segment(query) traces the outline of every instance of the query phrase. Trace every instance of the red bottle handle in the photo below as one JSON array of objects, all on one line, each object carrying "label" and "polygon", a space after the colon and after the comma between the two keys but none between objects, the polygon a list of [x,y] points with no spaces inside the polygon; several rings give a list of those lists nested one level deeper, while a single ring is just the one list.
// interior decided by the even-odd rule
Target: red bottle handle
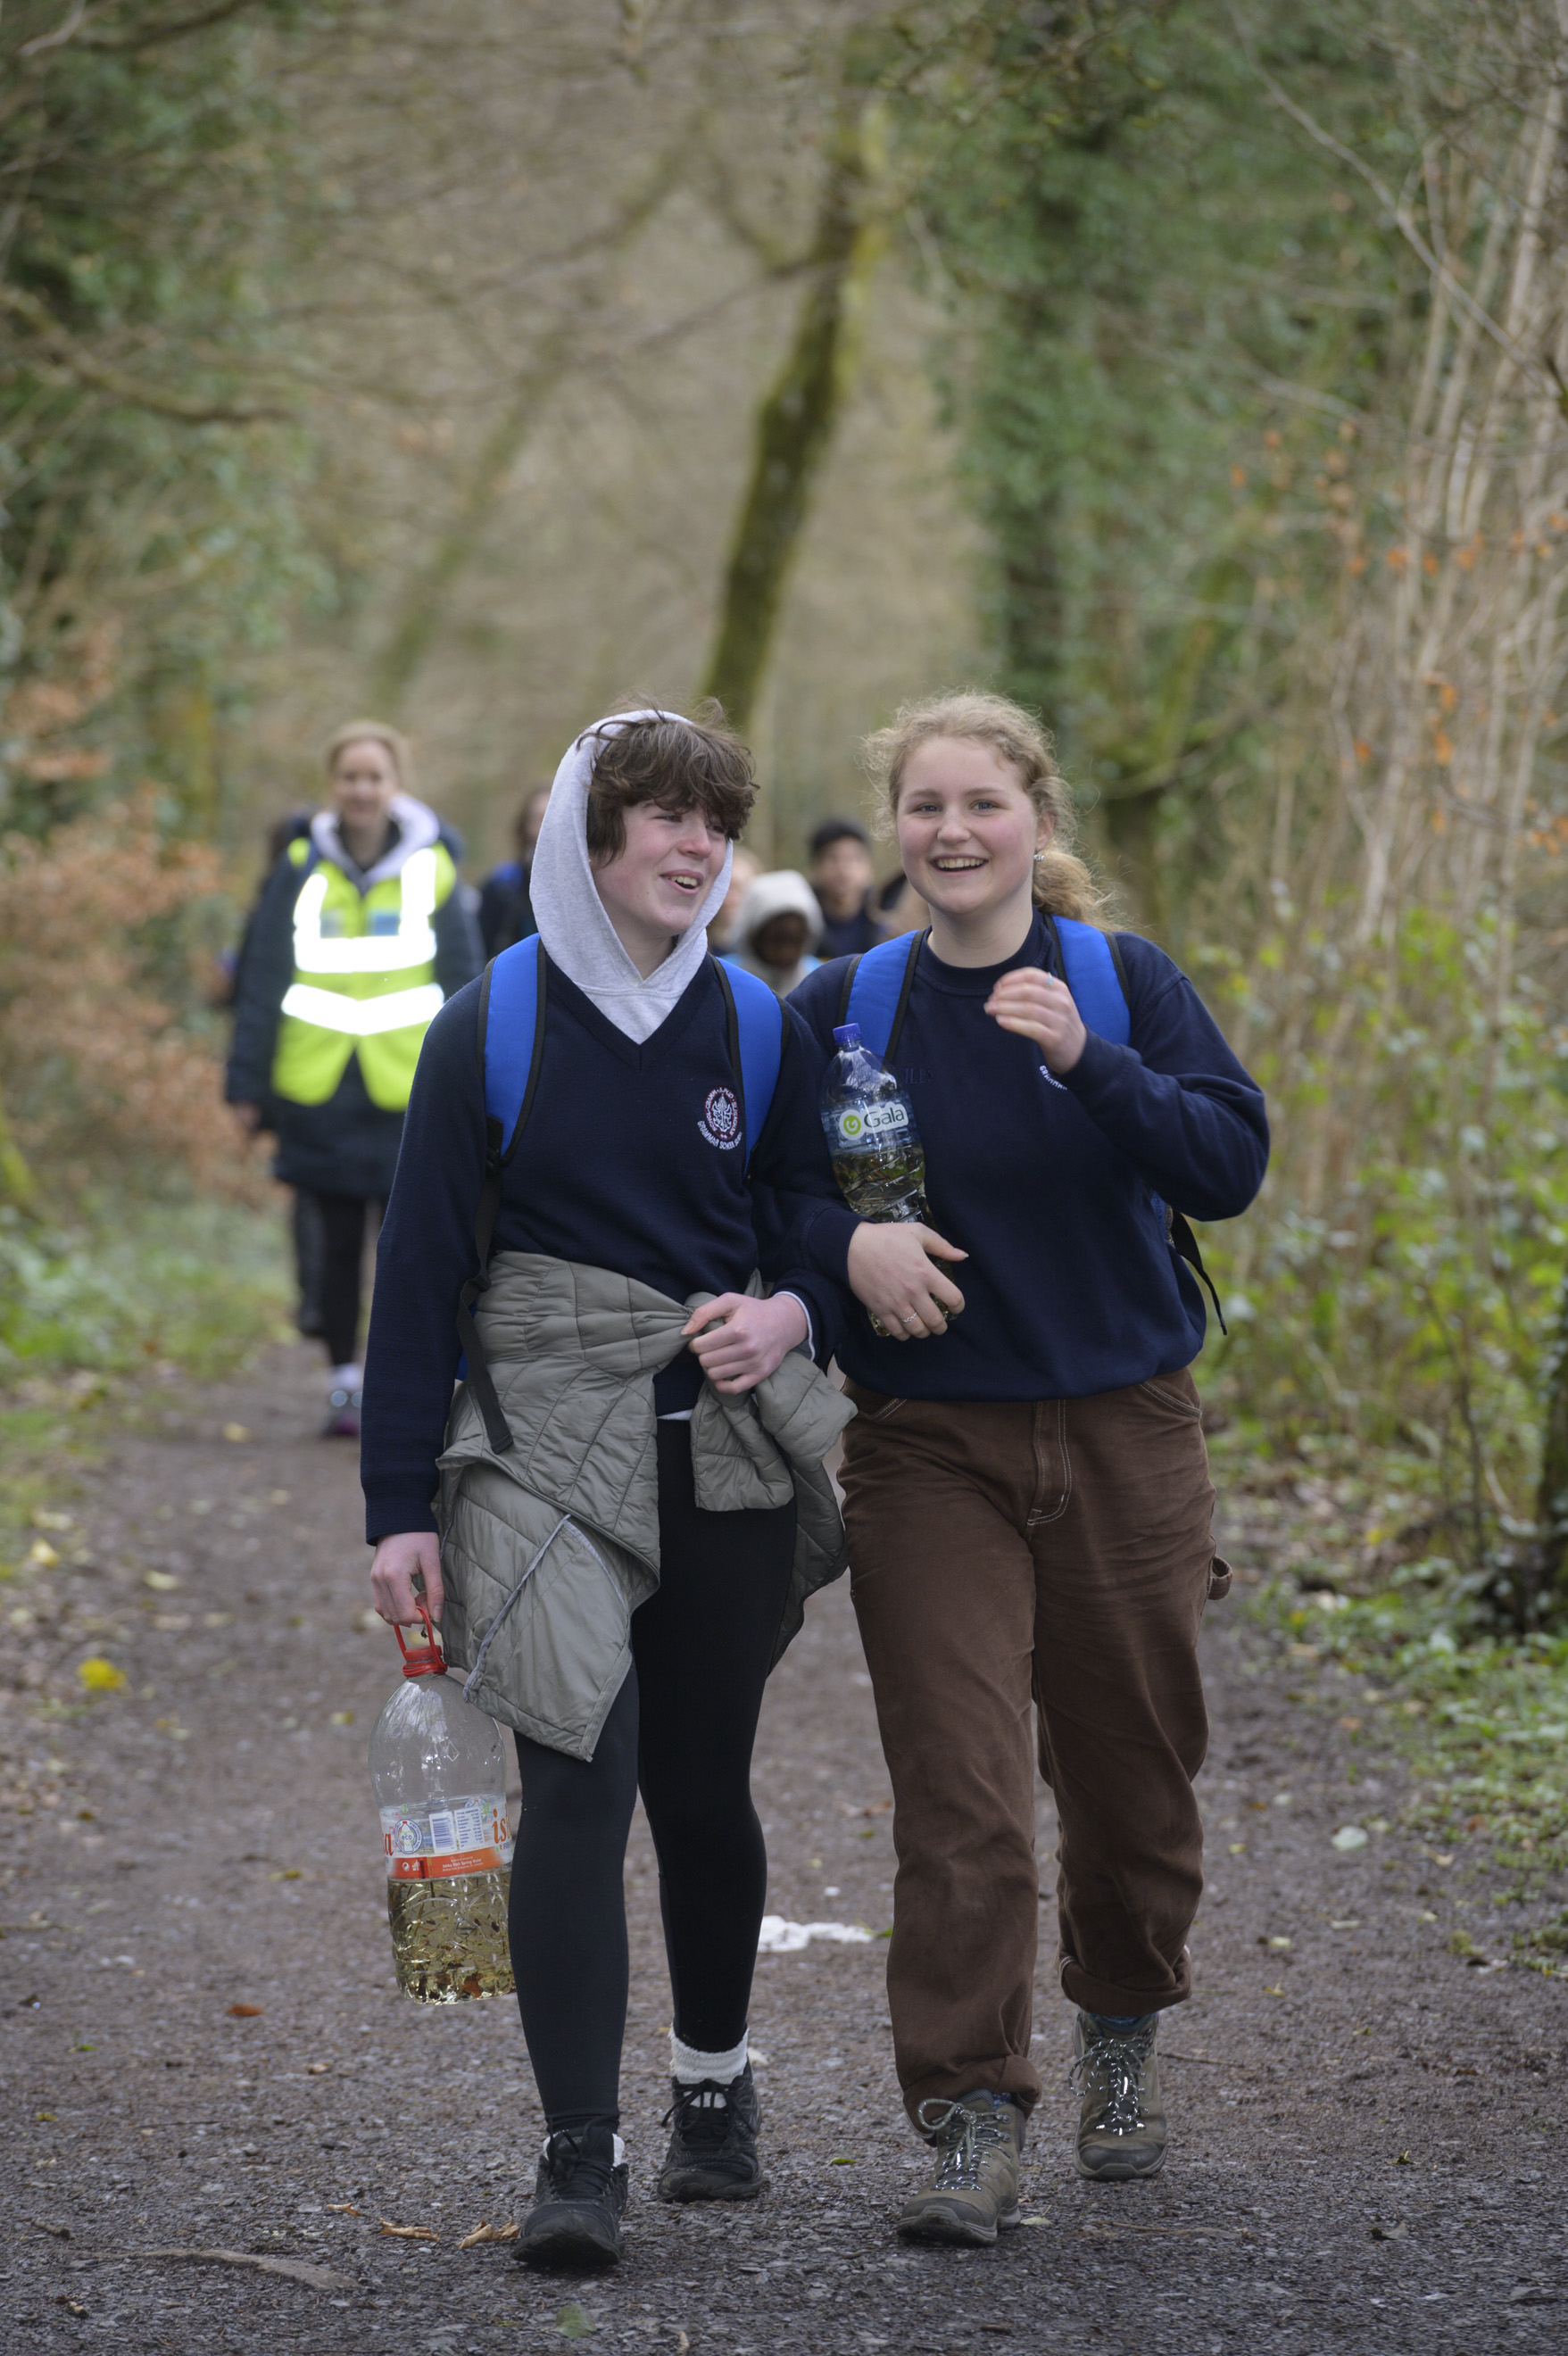
[{"label": "red bottle handle", "polygon": [[403,1675],[411,1678],[430,1675],[445,1675],[447,1665],[426,1604],[423,1597],[415,1597],[416,1608],[424,1623],[424,1641],[416,1643],[412,1648],[405,1643],[401,1626],[395,1626],[394,1630],[403,1655]]}]

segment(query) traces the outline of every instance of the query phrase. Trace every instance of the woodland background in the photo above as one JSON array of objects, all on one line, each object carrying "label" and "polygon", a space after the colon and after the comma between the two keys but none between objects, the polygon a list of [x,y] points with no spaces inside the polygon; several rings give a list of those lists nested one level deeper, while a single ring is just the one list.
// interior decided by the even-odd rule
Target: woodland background
[{"label": "woodland background", "polygon": [[861,803],[854,746],[904,695],[983,679],[1044,711],[1122,911],[1186,964],[1272,1096],[1276,1156],[1260,1206],[1205,1239],[1231,1325],[1205,1353],[1205,1390],[1235,1478],[1283,1483],[1325,1533],[1294,1551],[1301,1587],[1388,1646],[1558,1658],[1568,1525],[1568,8],[1563,0],[5,0],[0,56],[0,1385],[100,1378],[145,1359],[213,1365],[275,1317],[277,1240],[218,1102],[210,959],[238,929],[270,820],[317,794],[316,745],[339,718],[370,708],[413,734],[423,790],[468,837],[471,874],[505,854],[510,813],[585,718],[634,690],[676,702],[714,690],[756,744],[766,790],[752,841],[767,861],[797,864],[814,819]]}]

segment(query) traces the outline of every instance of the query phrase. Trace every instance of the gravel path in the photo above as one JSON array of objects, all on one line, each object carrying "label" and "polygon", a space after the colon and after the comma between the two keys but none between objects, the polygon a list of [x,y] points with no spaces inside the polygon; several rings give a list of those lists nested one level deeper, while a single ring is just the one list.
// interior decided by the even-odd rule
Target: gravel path
[{"label": "gravel path", "polygon": [[[1037,2012],[1048,2090],[1029,2138],[1025,2228],[988,2254],[904,2251],[889,2220],[922,2162],[895,2099],[878,1942],[811,1944],[759,1959],[753,2015],[773,2191],[753,2211],[667,2210],[651,2201],[667,2015],[650,1855],[639,1817],[628,1872],[635,1968],[623,2118],[634,2173],[628,2262],[615,2277],[579,2284],[525,2276],[502,2246],[458,2240],[518,2217],[542,2126],[510,2002],[422,2009],[394,1992],[364,1738],[396,1674],[392,1638],[367,1616],[352,1452],[314,1440],[315,1361],[288,1350],[226,1393],[183,1392],[83,1478],[30,1624],[11,1625],[12,1808],[0,1965],[9,2118],[5,2349],[486,2351],[593,2336],[604,2349],[780,2351],[986,2348],[1106,2351],[1562,2350],[1568,2342],[1563,2208],[1565,1987],[1512,1968],[1469,1968],[1447,1952],[1462,1871],[1372,1827],[1395,1813],[1400,1771],[1339,1729],[1354,1700],[1268,1648],[1231,1606],[1214,1609],[1208,1641],[1216,1738],[1204,1780],[1212,1880],[1194,1941],[1197,1994],[1164,2036],[1173,2154],[1162,2178],[1130,2189],[1082,2186],[1070,2172],[1066,2008],[1046,1976]],[[819,1601],[769,1691],[754,1780],[772,1852],[771,1911],[794,1922],[887,1926],[892,1868],[887,1788],[843,1585]],[[1466,1926],[1485,1953],[1507,1942],[1483,1885],[1467,1886]],[[76,1664],[97,1652],[130,1683],[82,1704]],[[1353,1821],[1370,1837],[1341,1854],[1330,1836]]]}]

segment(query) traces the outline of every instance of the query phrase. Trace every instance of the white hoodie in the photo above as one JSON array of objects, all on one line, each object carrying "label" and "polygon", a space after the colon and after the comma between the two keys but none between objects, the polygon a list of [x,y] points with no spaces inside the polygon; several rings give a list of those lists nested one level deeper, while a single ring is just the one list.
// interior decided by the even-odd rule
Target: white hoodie
[{"label": "white hoodie", "polygon": [[643,711],[613,715],[575,739],[557,768],[529,877],[530,898],[542,942],[550,958],[625,1035],[640,1044],[666,1020],[708,956],[706,927],[716,916],[728,889],[733,853],[727,847],[721,872],[686,932],[675,937],[671,952],[648,978],[642,977],[615,930],[596,886],[586,842],[586,800],[598,741],[634,720],[659,717],[688,724],[677,714]]}]

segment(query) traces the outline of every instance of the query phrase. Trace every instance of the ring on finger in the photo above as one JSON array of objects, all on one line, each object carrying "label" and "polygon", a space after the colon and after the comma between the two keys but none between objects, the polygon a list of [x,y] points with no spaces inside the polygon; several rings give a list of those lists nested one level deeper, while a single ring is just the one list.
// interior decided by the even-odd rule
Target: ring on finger
[{"label": "ring on finger", "polygon": [[924,1321],[918,1316],[914,1314],[905,1315],[901,1322],[907,1326],[922,1324]]}]

